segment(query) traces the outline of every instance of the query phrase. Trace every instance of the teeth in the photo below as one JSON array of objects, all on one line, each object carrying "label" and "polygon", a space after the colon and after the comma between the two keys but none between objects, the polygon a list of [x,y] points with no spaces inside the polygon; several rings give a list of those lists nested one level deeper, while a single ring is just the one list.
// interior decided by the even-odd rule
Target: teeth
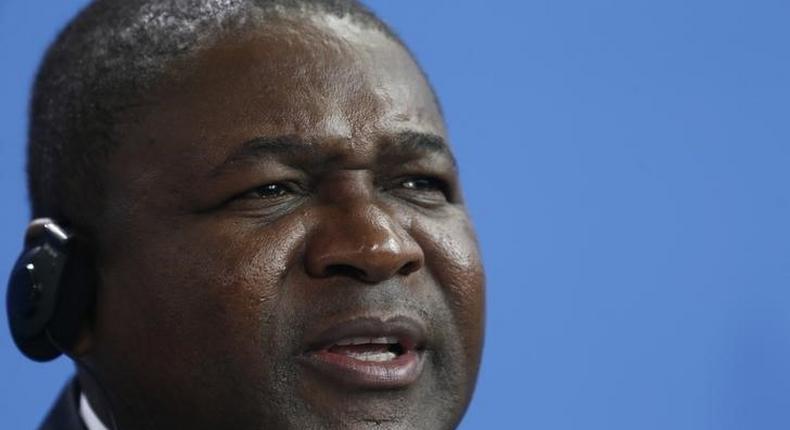
[{"label": "teeth", "polygon": [[398,340],[394,337],[380,337],[376,338],[366,337],[357,337],[353,338],[349,338],[341,340],[336,343],[337,346],[349,346],[353,345],[374,344],[397,344]]},{"label": "teeth", "polygon": [[380,362],[392,360],[396,358],[396,354],[389,352],[370,352],[368,353],[347,353],[348,356],[357,360],[363,361],[376,362]]}]

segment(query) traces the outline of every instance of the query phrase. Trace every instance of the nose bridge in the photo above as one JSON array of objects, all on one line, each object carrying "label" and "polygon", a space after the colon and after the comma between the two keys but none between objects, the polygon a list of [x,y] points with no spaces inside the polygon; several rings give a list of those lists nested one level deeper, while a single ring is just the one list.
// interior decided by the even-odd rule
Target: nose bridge
[{"label": "nose bridge", "polygon": [[333,206],[352,206],[356,204],[360,204],[373,198],[373,183],[370,172],[363,170],[346,169],[328,174],[322,180],[317,190],[321,201],[326,205]]},{"label": "nose bridge", "polygon": [[306,256],[306,269],[311,276],[326,277],[339,275],[353,277],[365,282],[372,283],[379,282],[397,275],[406,275],[422,267],[424,257],[421,249],[405,228],[376,201],[374,192],[369,187],[344,177],[342,186],[328,187],[324,191],[330,194],[322,198],[323,203],[320,208],[320,220],[307,245]]},{"label": "nose bridge", "polygon": [[323,212],[321,218],[322,230],[335,230],[328,233],[332,235],[340,235],[335,239],[349,239],[344,241],[349,243],[356,242],[360,250],[367,250],[371,252],[394,252],[400,249],[399,240],[405,233],[402,226],[398,225],[391,215],[381,208],[376,198],[373,183],[368,172],[361,170],[344,170],[333,175],[323,182],[322,187],[319,191],[319,197],[323,207]]}]

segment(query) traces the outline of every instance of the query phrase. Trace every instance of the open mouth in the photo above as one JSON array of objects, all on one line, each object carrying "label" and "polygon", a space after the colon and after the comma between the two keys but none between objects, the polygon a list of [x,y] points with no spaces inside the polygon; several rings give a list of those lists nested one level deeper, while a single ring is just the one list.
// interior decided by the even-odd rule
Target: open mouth
[{"label": "open mouth", "polygon": [[398,318],[385,321],[374,319],[357,319],[331,327],[316,338],[308,349],[300,358],[301,362],[320,374],[342,384],[358,387],[387,389],[407,386],[417,381],[422,371],[425,340],[424,330],[421,325],[414,320],[403,318]]},{"label": "open mouth", "polygon": [[369,362],[382,362],[391,361],[404,354],[405,349],[399,340],[396,337],[387,336],[378,338],[364,337],[359,337],[343,339],[332,345],[327,350],[328,353],[344,355],[352,359]]}]

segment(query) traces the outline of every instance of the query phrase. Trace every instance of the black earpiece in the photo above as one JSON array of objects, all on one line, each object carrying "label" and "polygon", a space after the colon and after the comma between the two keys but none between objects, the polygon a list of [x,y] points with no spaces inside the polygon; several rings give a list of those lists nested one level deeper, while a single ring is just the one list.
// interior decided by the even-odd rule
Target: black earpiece
[{"label": "black earpiece", "polygon": [[36,220],[29,227],[37,231],[28,235],[24,250],[18,259],[10,275],[7,292],[7,309],[9,324],[14,342],[24,355],[35,361],[48,361],[56,358],[62,353],[71,349],[77,341],[83,324],[94,302],[94,280],[89,251],[82,240],[50,220]]}]

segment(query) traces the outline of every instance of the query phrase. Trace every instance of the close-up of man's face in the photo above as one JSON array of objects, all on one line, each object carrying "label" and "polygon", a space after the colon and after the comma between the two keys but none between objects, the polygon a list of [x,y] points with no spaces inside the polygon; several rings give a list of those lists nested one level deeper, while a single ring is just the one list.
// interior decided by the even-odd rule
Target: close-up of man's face
[{"label": "close-up of man's face", "polygon": [[81,345],[81,358],[93,368],[101,386],[82,374],[89,399],[122,428],[262,429],[364,428],[451,429],[460,421],[474,389],[482,345],[484,277],[475,236],[463,202],[456,165],[440,111],[431,88],[410,54],[388,34],[330,15],[314,14],[270,21],[265,30],[231,35],[171,66],[162,82],[148,93],[145,102],[122,113],[115,128],[120,142],[108,157],[103,180],[106,192],[95,228],[99,287],[94,320]]},{"label": "close-up of man's face", "polygon": [[790,428],[790,168],[790,112],[789,1],[518,2],[354,0],[0,0],[0,152],[3,204],[0,253],[7,281],[0,324],[0,429],[52,430],[769,430]]}]

